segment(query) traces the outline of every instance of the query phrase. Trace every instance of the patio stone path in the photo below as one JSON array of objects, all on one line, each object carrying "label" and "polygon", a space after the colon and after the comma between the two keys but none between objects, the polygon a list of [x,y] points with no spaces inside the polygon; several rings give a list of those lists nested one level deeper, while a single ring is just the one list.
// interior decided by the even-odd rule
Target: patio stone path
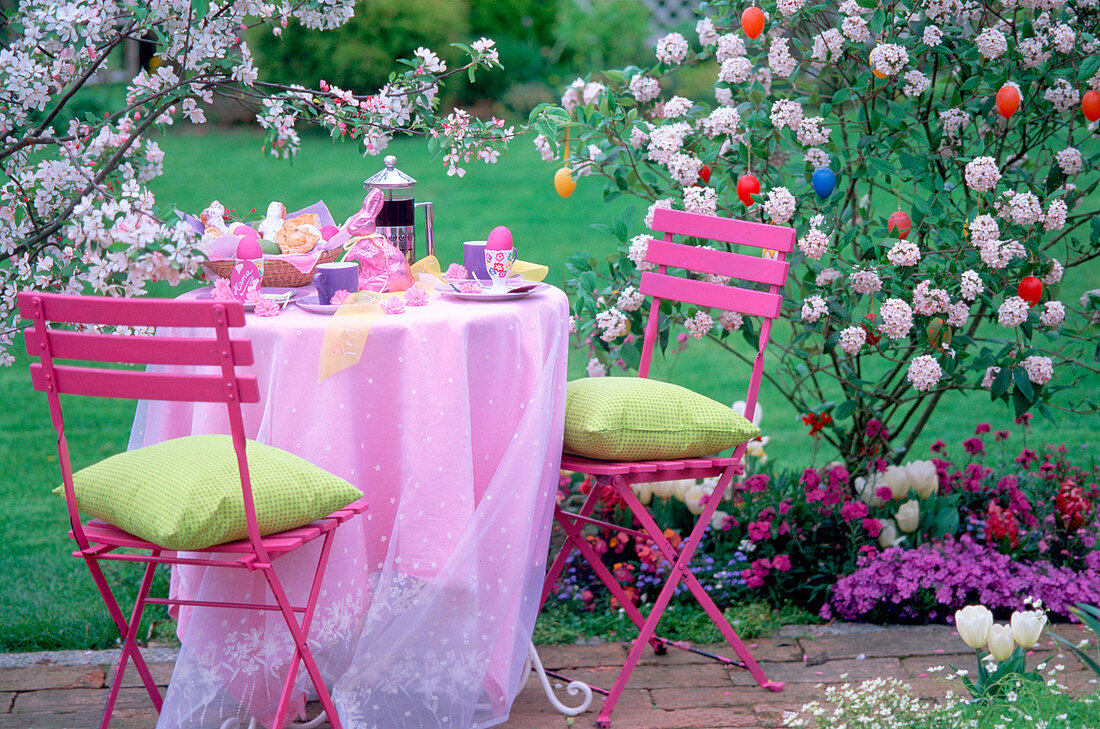
[{"label": "patio stone path", "polygon": [[[886,676],[907,680],[919,697],[940,699],[949,689],[962,690],[927,671],[929,667],[949,664],[972,668],[973,655],[948,626],[892,627],[837,624],[820,626],[787,626],[775,637],[748,642],[768,676],[788,683],[781,694],[759,689],[745,670],[725,667],[696,654],[671,649],[667,656],[645,655],[611,718],[614,729],[758,729],[781,726],[784,715],[823,695],[823,686]],[[98,726],[115,651],[0,655],[0,729],[81,729]],[[540,655],[546,668],[608,689],[628,649],[624,644],[541,646]],[[566,719],[549,705],[536,678],[532,677],[517,699],[504,729],[556,729],[567,726]],[[129,671],[111,725],[117,729],[145,729],[154,725],[157,717],[135,674]],[[1066,667],[1059,680],[1075,690],[1096,691],[1095,675],[1045,641],[1028,664],[1047,658]],[[151,669],[158,684],[167,685],[175,656],[172,649],[157,649],[150,654]],[[600,699],[598,695],[589,711],[573,720],[573,727],[594,728]],[[1083,636],[1079,626],[1061,625],[1055,631],[1077,641]],[[561,689],[557,695],[564,704],[578,703]],[[717,645],[713,651],[729,654]]]}]

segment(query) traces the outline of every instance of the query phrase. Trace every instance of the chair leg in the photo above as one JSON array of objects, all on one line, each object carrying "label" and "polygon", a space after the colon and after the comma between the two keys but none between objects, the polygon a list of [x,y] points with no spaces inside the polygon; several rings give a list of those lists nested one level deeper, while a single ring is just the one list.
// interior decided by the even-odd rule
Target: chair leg
[{"label": "chair leg", "polygon": [[262,570],[293,639],[296,648],[289,664],[284,686],[271,729],[283,729],[300,661],[304,665],[318,696],[332,729],[342,729],[342,725],[321,673],[307,644],[308,632],[313,618],[330,552],[334,534],[332,530],[325,535],[308,602],[300,625],[272,565]]},{"label": "chair leg", "polygon": [[[775,691],[782,690],[784,683],[770,681],[713,601],[689,569],[690,562],[705,531],[733,476],[733,472],[729,469],[720,479],[697,521],[687,542],[678,553],[667,540],[650,514],[642,506],[628,486],[620,490],[620,495],[627,499],[632,512],[642,523],[647,533],[661,535],[653,540],[665,556],[676,565],[674,569],[718,629],[741,660],[744,666],[757,681],[760,686]],[[635,507],[643,509],[641,513],[635,511]],[[630,492],[628,497],[624,492]]]},{"label": "chair leg", "polygon": [[[98,562],[94,557],[84,556],[85,561],[110,615],[123,639],[123,644],[116,668],[114,679],[109,693],[100,725],[101,729],[106,729],[109,725],[128,661],[132,661],[141,678],[158,714],[161,710],[163,699],[136,644],[136,636],[157,564],[147,563],[129,623],[125,618]],[[153,556],[159,556],[159,551],[154,551]]]},{"label": "chair leg", "polygon": [[[540,603],[540,610],[545,603],[558,580],[574,548],[573,541],[567,538],[552,563],[544,579],[544,585]],[[570,527],[575,523],[564,521],[575,515],[587,517],[592,513],[599,502],[602,488],[602,480],[597,480],[593,488],[589,493],[580,511],[575,514],[565,511],[555,504],[554,517],[568,535]]]}]

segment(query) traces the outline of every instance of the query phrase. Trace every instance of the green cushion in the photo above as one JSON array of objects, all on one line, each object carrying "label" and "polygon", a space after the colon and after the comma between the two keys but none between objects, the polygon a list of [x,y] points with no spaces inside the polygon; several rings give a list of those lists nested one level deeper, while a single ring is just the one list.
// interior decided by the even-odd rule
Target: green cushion
[{"label": "green cushion", "polygon": [[[202,435],[175,439],[113,456],[74,473],[74,487],[80,510],[149,541],[171,549],[195,550],[248,537],[237,460],[230,436],[223,435]],[[299,526],[327,515],[358,499],[363,494],[349,483],[286,451],[249,440],[246,451],[259,529],[263,536]]]},{"label": "green cushion", "polygon": [[748,441],[760,433],[759,429],[729,407],[677,385],[643,378],[625,377],[597,377],[568,382],[565,422],[564,451],[596,459],[630,461],[687,458],[712,454]]}]

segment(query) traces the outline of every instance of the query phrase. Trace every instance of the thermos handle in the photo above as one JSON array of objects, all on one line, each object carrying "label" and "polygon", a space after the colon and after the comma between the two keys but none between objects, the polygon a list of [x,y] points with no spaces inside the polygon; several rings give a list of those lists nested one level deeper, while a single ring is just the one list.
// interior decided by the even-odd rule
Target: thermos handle
[{"label": "thermos handle", "polygon": [[432,202],[421,202],[414,205],[418,208],[423,207],[425,212],[425,225],[426,255],[430,256],[434,254],[434,233],[433,206]]}]

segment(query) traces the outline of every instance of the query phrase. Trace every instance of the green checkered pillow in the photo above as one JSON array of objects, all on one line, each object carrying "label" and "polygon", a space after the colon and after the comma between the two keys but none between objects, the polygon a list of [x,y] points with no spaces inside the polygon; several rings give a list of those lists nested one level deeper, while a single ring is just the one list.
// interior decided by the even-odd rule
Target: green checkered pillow
[{"label": "green checkered pillow", "polygon": [[564,451],[596,459],[630,461],[671,459],[697,457],[715,453],[748,441],[760,433],[759,429],[729,407],[677,385],[643,378],[623,377],[581,378],[568,383],[565,420]]},{"label": "green checkered pillow", "polygon": [[[174,439],[107,458],[74,474],[74,488],[80,510],[137,536],[170,549],[195,550],[248,537],[236,454],[229,435],[203,435]],[[361,492],[349,483],[288,452],[253,441],[247,441],[246,450],[258,526],[263,536],[306,524],[334,512],[362,496]],[[54,491],[63,494],[63,486]]]}]

